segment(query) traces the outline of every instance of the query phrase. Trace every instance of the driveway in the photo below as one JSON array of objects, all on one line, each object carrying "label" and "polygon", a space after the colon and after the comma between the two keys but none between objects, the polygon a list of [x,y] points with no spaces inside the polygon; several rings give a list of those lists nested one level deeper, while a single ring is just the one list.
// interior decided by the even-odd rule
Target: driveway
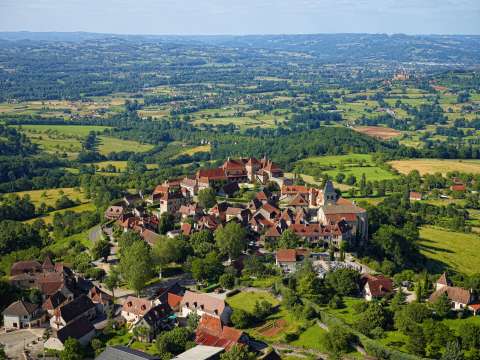
[{"label": "driveway", "polygon": [[0,341],[5,347],[4,349],[6,353],[7,357],[15,359],[23,359],[22,353],[24,348],[30,351],[30,353],[35,354],[41,352],[43,349],[43,341],[42,336],[45,329],[26,329],[18,330],[7,333],[4,332],[0,333]]}]

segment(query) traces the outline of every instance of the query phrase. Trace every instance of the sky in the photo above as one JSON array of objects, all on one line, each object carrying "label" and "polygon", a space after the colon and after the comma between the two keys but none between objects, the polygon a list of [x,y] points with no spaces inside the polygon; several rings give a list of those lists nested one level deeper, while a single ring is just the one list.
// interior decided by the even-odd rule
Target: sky
[{"label": "sky", "polygon": [[480,0],[0,0],[0,31],[78,31],[126,34],[176,34],[180,35],[203,34],[285,34],[308,33],[387,33],[424,34],[480,34]]}]

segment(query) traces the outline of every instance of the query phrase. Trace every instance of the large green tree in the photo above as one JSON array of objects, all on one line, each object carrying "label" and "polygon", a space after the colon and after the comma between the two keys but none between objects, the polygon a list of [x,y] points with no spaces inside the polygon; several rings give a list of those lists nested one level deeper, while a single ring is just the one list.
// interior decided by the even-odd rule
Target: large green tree
[{"label": "large green tree", "polygon": [[212,207],[216,204],[216,197],[215,190],[212,188],[205,188],[207,189],[203,189],[198,192],[198,202],[200,206],[206,209],[208,209]]},{"label": "large green tree", "polygon": [[224,226],[217,228],[214,234],[216,244],[220,251],[224,254],[228,255],[231,260],[238,257],[246,247],[246,233],[243,227],[239,224],[234,222],[230,222]]},{"label": "large green tree", "polygon": [[127,283],[129,287],[139,293],[143,288],[152,275],[153,262],[152,260],[149,246],[144,241],[137,241],[123,251],[120,260],[120,270],[123,278]]}]

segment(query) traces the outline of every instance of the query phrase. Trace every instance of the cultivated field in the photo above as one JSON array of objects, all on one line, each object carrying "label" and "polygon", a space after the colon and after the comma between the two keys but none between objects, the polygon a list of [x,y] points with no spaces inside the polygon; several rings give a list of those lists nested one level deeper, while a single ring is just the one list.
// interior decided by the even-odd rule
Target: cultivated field
[{"label": "cultivated field", "polygon": [[384,140],[388,140],[390,139],[401,135],[401,132],[397,130],[386,127],[372,126],[362,126],[360,127],[356,127],[352,129],[356,131],[367,135],[373,137],[378,138]]},{"label": "cultivated field", "polygon": [[470,234],[455,232],[449,230],[431,227],[421,227],[420,234],[421,239],[420,243],[421,253],[432,260],[430,266],[432,271],[441,272],[443,267],[447,267],[464,274],[471,274],[480,272],[480,236],[474,233]]},{"label": "cultivated field", "polygon": [[389,162],[390,165],[401,173],[407,174],[413,170],[418,170],[421,175],[427,174],[440,173],[445,174],[449,172],[456,171],[468,173],[480,173],[480,160],[454,160],[432,159],[412,159],[410,160],[397,160]]}]

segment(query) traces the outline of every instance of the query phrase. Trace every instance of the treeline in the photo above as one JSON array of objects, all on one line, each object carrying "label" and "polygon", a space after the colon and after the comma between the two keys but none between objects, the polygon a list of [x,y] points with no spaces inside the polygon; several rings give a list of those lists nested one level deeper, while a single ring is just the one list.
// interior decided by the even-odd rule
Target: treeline
[{"label": "treeline", "polygon": [[0,124],[0,156],[10,156],[14,155],[27,156],[32,155],[37,153],[38,147],[30,141],[26,135],[17,131],[15,128],[8,127]]}]

